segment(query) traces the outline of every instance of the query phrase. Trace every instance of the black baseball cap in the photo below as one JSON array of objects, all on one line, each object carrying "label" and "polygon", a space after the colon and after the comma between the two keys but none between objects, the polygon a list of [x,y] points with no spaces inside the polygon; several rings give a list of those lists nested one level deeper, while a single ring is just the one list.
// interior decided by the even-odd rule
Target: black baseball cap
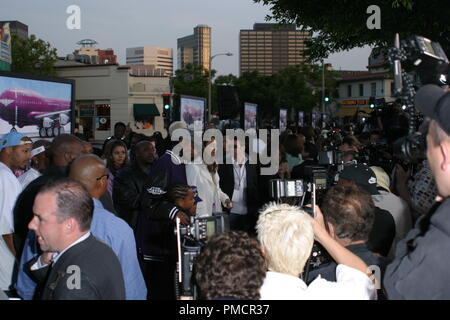
[{"label": "black baseball cap", "polygon": [[377,187],[377,181],[375,173],[366,164],[362,164],[358,163],[358,164],[345,165],[344,170],[339,174],[339,178],[346,179],[344,180],[355,181],[356,185],[360,187],[372,195],[376,195],[379,194]]},{"label": "black baseball cap", "polygon": [[416,94],[414,103],[417,108],[427,117],[432,119],[436,121],[443,130],[450,136],[450,92],[447,92],[439,86],[431,84],[429,84],[420,88]]}]

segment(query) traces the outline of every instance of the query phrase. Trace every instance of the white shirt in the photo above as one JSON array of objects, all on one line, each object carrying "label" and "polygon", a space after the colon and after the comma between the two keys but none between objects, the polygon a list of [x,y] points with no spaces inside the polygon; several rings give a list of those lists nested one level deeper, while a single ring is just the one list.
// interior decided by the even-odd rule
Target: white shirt
[{"label": "white shirt", "polygon": [[[65,249],[58,253],[54,253],[53,256],[52,263],[54,264],[66,251],[72,247],[88,238],[90,236],[91,232],[89,231],[67,247]],[[31,266],[31,270],[36,270],[47,266],[47,264],[43,263],[40,256],[38,260]]]},{"label": "white shirt", "polygon": [[188,185],[197,187],[198,194],[202,201],[197,204],[196,216],[200,217],[211,216],[213,212],[222,212],[221,204],[225,205],[225,201],[230,198],[221,190],[219,182],[220,179],[218,173],[211,174],[208,169],[206,164],[186,164],[186,176]]},{"label": "white shirt", "polygon": [[20,176],[18,179],[21,185],[23,190],[27,187],[29,183],[30,183],[37,178],[41,176],[41,173],[34,169],[35,168],[30,168],[30,169]]},{"label": "white shirt", "polygon": [[387,191],[381,190],[379,195],[372,195],[375,205],[376,206],[382,209],[390,212],[395,222],[395,226],[396,232],[395,237],[390,250],[388,257],[393,258],[395,254],[395,250],[397,243],[401,240],[406,237],[407,233],[411,230],[412,226],[412,216],[408,204],[404,200],[392,193]]},{"label": "white shirt", "polygon": [[247,160],[245,158],[243,165],[238,165],[234,158],[233,160],[234,182],[234,189],[232,197],[233,207],[230,212],[236,214],[244,215],[247,214],[246,193],[247,180],[246,179],[246,168],[245,164]]},{"label": "white shirt", "polygon": [[5,165],[4,163],[0,162],[0,289],[5,291],[10,290],[11,281],[14,267],[15,259],[14,255],[12,254],[3,237],[5,235],[14,233],[14,226],[13,211],[16,200],[22,190],[22,188],[18,180],[10,168]]},{"label": "white shirt", "polygon": [[328,281],[318,276],[308,287],[300,278],[289,275],[271,271],[267,272],[263,285],[260,290],[261,300],[372,300],[376,299],[376,292],[375,287],[369,277],[365,274],[357,270],[341,264],[336,269],[337,282]]}]

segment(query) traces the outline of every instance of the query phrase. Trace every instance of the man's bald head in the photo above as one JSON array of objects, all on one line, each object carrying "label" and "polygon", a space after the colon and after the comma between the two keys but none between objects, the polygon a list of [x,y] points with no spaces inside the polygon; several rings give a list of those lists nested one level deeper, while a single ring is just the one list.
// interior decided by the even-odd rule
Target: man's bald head
[{"label": "man's bald head", "polygon": [[51,164],[57,166],[66,166],[70,165],[72,161],[84,153],[84,148],[83,141],[75,136],[68,134],[62,134],[54,138],[49,151]]},{"label": "man's bald head", "polygon": [[107,176],[108,174],[107,169],[103,161],[99,157],[95,155],[90,154],[88,155],[83,155],[74,160],[70,167],[69,177],[81,183],[86,187],[93,197],[99,198],[103,195],[106,190],[107,182]]}]

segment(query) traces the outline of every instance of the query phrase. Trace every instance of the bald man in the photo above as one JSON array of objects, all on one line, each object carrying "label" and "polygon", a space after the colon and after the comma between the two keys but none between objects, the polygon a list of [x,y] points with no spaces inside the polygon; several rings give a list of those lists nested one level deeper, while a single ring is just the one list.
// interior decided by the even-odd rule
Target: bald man
[{"label": "bald man", "polygon": [[125,282],[126,296],[127,300],[145,300],[147,296],[147,291],[144,279],[139,265],[134,235],[132,230],[126,222],[105,209],[99,199],[105,194],[107,190],[108,174],[107,169],[103,161],[97,155],[82,155],[72,162],[69,172],[69,177],[81,183],[86,187],[93,199],[94,203],[94,210],[93,219],[91,225],[91,232],[96,238],[100,239],[111,247],[118,257],[121,264]]},{"label": "bald man", "polygon": [[67,175],[67,168],[73,161],[75,159],[82,154],[86,153],[87,149],[84,142],[75,136],[68,134],[63,134],[56,137],[53,141],[51,146],[49,150],[50,164],[50,173],[54,173],[58,169],[64,169],[64,175]]}]

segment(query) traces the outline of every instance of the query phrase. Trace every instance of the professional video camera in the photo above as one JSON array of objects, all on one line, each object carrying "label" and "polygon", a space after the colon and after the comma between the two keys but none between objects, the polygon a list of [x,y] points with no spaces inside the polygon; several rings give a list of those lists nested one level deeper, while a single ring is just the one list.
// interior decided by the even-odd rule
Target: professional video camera
[{"label": "professional video camera", "polygon": [[[316,193],[317,190],[326,190],[327,186],[326,182],[327,174],[323,168],[312,168],[312,178],[310,182],[305,182],[302,180],[284,180],[276,179],[270,180],[270,196],[278,201],[299,206],[305,211],[313,217],[315,217]],[[324,248],[318,242],[314,242],[313,248],[307,264],[305,273],[306,277],[311,267],[316,268],[325,263],[331,261],[331,258]],[[304,206],[305,197],[307,193],[311,193],[311,207]],[[293,202],[288,200],[294,200]]]},{"label": "professional video camera", "polygon": [[[416,35],[407,40],[400,41],[398,33],[395,38],[394,48],[389,49],[389,59],[394,71],[394,95],[400,98],[403,104],[403,108],[407,110],[410,115],[409,132],[408,136],[401,138],[394,143],[394,152],[400,160],[413,164],[417,163],[424,158],[426,148],[424,132],[417,132],[418,126],[417,116],[415,111],[414,104],[415,88],[428,84],[436,84],[442,86],[448,85],[449,69],[449,61],[440,44],[423,37]],[[401,62],[403,61],[411,65],[415,68],[417,76],[415,82],[402,68]]]},{"label": "professional video camera", "polygon": [[206,243],[209,237],[216,234],[225,232],[229,230],[229,224],[228,215],[223,213],[213,213],[213,216],[203,217],[191,217],[191,222],[189,226],[181,226],[178,217],[176,228],[178,256],[176,288],[177,294],[177,299],[184,298],[195,299],[197,296],[197,289],[193,282],[192,276],[196,259],[202,248]]}]

